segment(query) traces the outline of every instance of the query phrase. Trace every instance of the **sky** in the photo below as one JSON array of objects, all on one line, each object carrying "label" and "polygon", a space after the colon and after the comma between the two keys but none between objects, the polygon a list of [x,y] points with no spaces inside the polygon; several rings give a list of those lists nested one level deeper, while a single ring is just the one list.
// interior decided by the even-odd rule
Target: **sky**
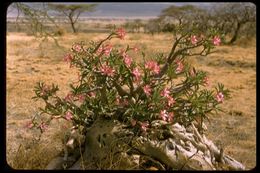
[{"label": "sky", "polygon": [[[202,7],[208,7],[213,4],[211,3],[171,3],[167,2],[161,3],[154,3],[156,2],[150,3],[143,3],[145,2],[139,3],[141,2],[135,3],[137,2],[129,3],[122,2],[120,3],[110,3],[112,2],[106,3],[100,3],[96,2],[97,6],[95,11],[90,13],[91,12],[89,12],[82,14],[82,16],[89,17],[155,17],[159,15],[163,9],[164,9],[172,5],[176,5],[179,6],[187,4],[190,4]],[[7,17],[15,17],[17,13],[16,10],[9,7],[7,11]],[[32,4],[37,5],[37,3],[25,3],[30,5]],[[71,3],[66,3],[69,4]]]}]

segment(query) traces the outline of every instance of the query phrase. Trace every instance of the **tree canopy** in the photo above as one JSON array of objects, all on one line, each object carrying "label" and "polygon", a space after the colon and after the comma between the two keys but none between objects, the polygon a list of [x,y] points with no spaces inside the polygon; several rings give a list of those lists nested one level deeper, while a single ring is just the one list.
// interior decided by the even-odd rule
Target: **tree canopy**
[{"label": "tree canopy", "polygon": [[48,5],[51,9],[55,10],[63,15],[65,15],[67,17],[68,21],[71,25],[73,32],[76,33],[77,31],[75,24],[77,23],[78,19],[82,12],[90,12],[94,11],[97,4],[53,4],[49,3]]}]

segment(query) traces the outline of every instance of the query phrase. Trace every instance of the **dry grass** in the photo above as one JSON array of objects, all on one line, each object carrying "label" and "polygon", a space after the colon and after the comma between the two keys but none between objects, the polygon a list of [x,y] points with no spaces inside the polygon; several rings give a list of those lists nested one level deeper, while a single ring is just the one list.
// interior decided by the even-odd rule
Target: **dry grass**
[{"label": "dry grass", "polygon": [[[61,90],[60,95],[64,96],[69,89],[68,84],[77,80],[77,71],[62,61],[65,50],[69,48],[73,42],[83,41],[98,40],[104,38],[107,34],[89,33],[80,33],[76,35],[66,34],[59,38],[59,42],[65,49],[60,49],[55,47],[53,42],[44,43],[39,50],[39,43],[31,36],[21,33],[8,33],[7,38],[7,56],[6,60],[7,66],[7,121],[6,125],[7,133],[7,161],[13,168],[20,169],[43,169],[49,161],[61,150],[62,126],[65,123],[62,121],[54,123],[50,126],[48,131],[43,135],[40,143],[28,142],[38,135],[37,131],[29,130],[24,127],[26,123],[33,115],[37,113],[37,108],[43,104],[30,99],[34,96],[33,89],[37,81],[44,81],[50,84],[55,83],[59,85]],[[225,152],[246,165],[247,169],[251,169],[256,166],[256,48],[255,44],[252,40],[248,46],[221,46],[217,48],[218,52],[207,57],[195,57],[190,61],[198,68],[207,71],[211,82],[212,86],[218,82],[222,83],[231,90],[232,99],[225,101],[223,105],[224,112],[210,117],[211,121],[208,127],[208,137],[217,143],[222,143],[225,147]],[[151,35],[137,34],[129,34],[124,41],[114,40],[111,44],[128,44],[132,46],[136,45],[145,51],[148,59],[153,53],[169,51],[172,38],[170,34]],[[142,54],[135,54],[136,60]]]}]

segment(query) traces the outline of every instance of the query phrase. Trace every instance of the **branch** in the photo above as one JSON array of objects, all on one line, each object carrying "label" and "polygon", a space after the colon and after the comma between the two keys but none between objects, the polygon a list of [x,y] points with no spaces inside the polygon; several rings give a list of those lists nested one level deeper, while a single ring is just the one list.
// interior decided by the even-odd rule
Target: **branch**
[{"label": "branch", "polygon": [[164,75],[168,68],[168,67],[174,60],[177,56],[177,54],[175,57],[175,50],[177,47],[181,39],[185,37],[187,34],[187,33],[183,35],[178,38],[176,38],[176,40],[172,47],[171,51],[167,58],[167,62],[165,64],[162,68],[161,72],[157,75],[154,77],[158,77],[160,78]]},{"label": "branch", "polygon": [[80,11],[79,11],[74,21],[72,22],[76,23],[81,13]]},{"label": "branch", "polygon": [[102,87],[98,87],[91,89],[85,92],[85,93],[89,93],[94,91],[102,89]]},{"label": "branch", "polygon": [[99,43],[94,50],[93,53],[95,53],[99,48],[106,40],[110,40],[112,37],[113,33],[111,34],[106,38]]},{"label": "branch", "polygon": [[130,96],[130,94],[125,91],[120,85],[115,82],[117,81],[113,81],[113,84],[117,90],[118,94],[122,97],[128,95],[126,96]]},{"label": "branch", "polygon": [[171,93],[178,93],[188,88],[188,87],[192,87],[193,85],[189,83],[185,83],[187,84],[184,84],[179,87],[173,88],[171,91]]}]

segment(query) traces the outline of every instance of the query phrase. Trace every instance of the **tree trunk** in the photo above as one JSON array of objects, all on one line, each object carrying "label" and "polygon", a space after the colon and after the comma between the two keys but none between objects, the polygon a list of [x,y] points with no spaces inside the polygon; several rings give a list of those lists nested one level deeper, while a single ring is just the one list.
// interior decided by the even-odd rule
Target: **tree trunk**
[{"label": "tree trunk", "polygon": [[233,36],[229,42],[228,43],[228,44],[232,44],[237,40],[240,28],[241,28],[241,24],[243,23],[238,22],[237,25],[235,32]]},{"label": "tree trunk", "polygon": [[69,17],[70,23],[74,34],[75,33],[77,32],[75,26],[75,22],[74,22],[72,17],[70,15]]},{"label": "tree trunk", "polygon": [[[160,120],[153,121],[151,124],[152,130],[151,136],[135,136],[131,131],[118,121],[104,120],[100,119],[95,122],[85,135],[85,143],[83,146],[82,154],[78,154],[74,157],[69,154],[66,162],[60,157],[53,159],[46,168],[49,169],[64,169],[64,164],[67,169],[84,169],[118,169],[122,170],[131,169],[146,169],[142,164],[148,161],[153,163],[157,169],[164,170],[168,169],[175,170],[242,170],[246,169],[243,165],[224,153],[224,150],[219,148],[203,134],[199,134],[197,127],[193,124],[186,128],[177,123],[174,124],[169,127],[167,133],[165,130],[165,122]],[[157,140],[158,135],[165,133],[168,137]]]},{"label": "tree trunk", "polygon": [[71,22],[72,30],[73,28],[73,33],[76,33],[77,32],[73,22]]}]

